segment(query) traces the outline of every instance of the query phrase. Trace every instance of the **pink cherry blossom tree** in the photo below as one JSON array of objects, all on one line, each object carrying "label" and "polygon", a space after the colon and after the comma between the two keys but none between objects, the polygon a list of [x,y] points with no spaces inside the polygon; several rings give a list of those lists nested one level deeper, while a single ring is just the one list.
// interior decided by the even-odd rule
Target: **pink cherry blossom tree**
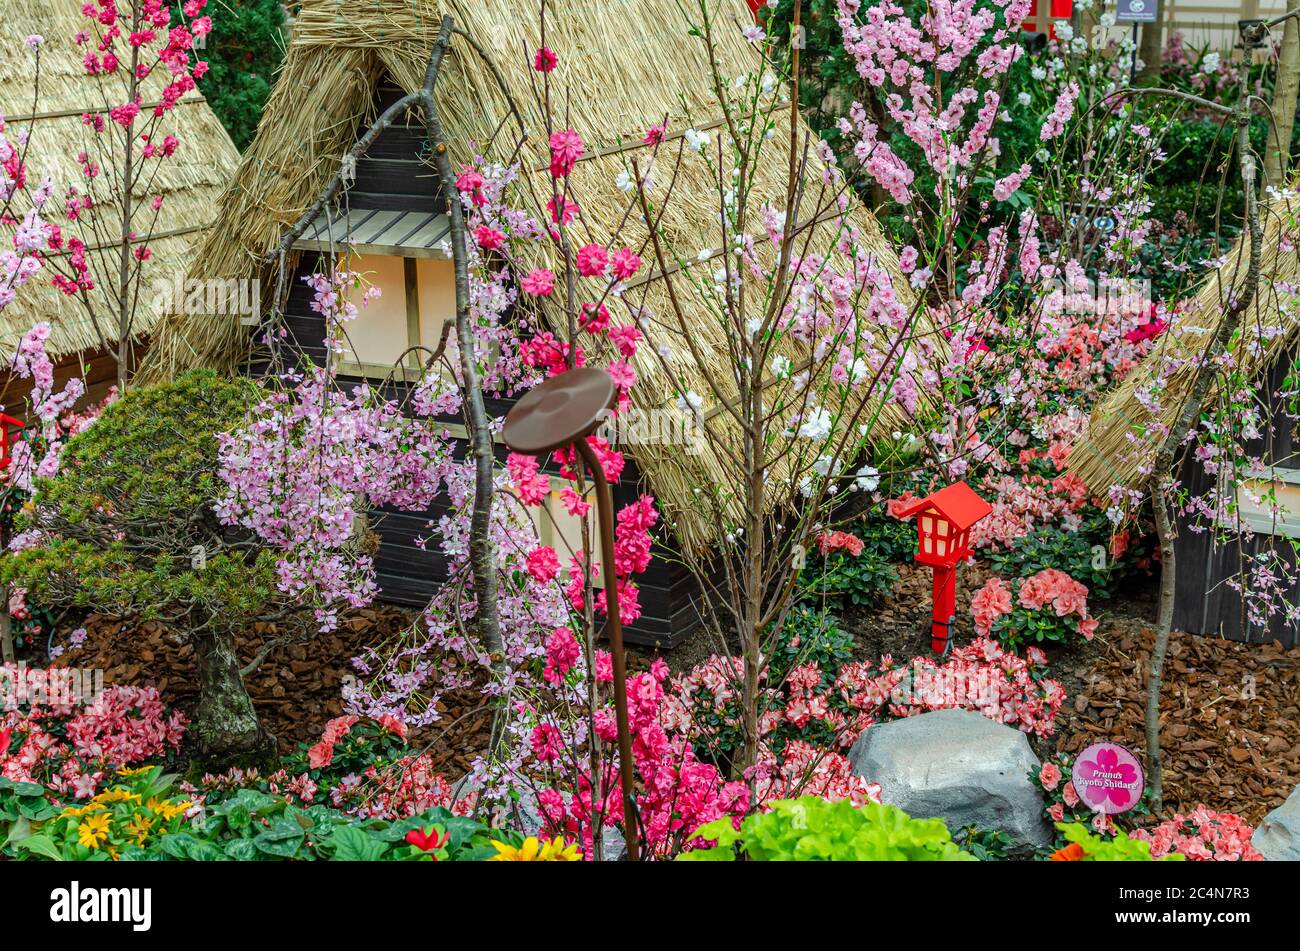
[{"label": "pink cherry blossom tree", "polygon": [[[19,277],[29,281],[39,254],[54,286],[80,303],[105,352],[115,356],[120,389],[126,385],[133,364],[132,345],[141,308],[155,306],[146,278],[164,197],[158,189],[159,171],[182,147],[169,117],[207,69],[193,54],[195,41],[211,32],[211,18],[201,14],[207,0],[185,0],[181,8],[188,23],[171,27],[171,6],[163,0],[103,0],[83,6],[84,27],[74,37],[57,40],[74,43],[82,52],[82,65],[96,96],[82,116],[84,146],[76,157],[82,181],[63,184],[59,225],[52,222],[54,183],[45,179],[30,197],[13,242],[24,263],[6,262],[0,308]],[[33,116],[40,110],[39,50],[46,39],[30,36],[27,44],[38,52],[33,83]],[[21,187],[16,175],[0,193],[7,206],[0,222],[16,220],[8,206]],[[10,143],[0,145],[9,162],[25,152],[30,130],[22,131],[18,150]]]}]

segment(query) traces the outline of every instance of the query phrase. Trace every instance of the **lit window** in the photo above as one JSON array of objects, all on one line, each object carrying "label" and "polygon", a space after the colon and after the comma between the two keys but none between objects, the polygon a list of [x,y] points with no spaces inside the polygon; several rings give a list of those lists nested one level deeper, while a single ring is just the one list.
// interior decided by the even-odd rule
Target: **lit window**
[{"label": "lit window", "polygon": [[[539,506],[529,509],[540,544],[554,548],[563,568],[563,576],[567,578],[572,557],[581,549],[593,554],[598,547],[597,524],[594,489],[589,491],[585,500],[593,506],[588,516],[589,538],[585,547],[582,540],[581,519],[568,513],[562,498],[562,489],[574,486],[571,482],[552,477],[552,488],[546,500]],[[604,588],[603,575],[597,575],[594,580],[595,588]]]},{"label": "lit window", "polygon": [[1300,469],[1275,467],[1271,469],[1253,472],[1237,486],[1236,497],[1240,522],[1259,533],[1300,539]]},{"label": "lit window", "polygon": [[[454,265],[448,260],[355,254],[342,265],[362,275],[363,286],[349,290],[349,298],[358,304],[357,316],[344,327],[345,338],[340,370],[343,374],[380,378],[403,373],[394,370],[395,364],[412,347],[436,348],[445,323],[455,318]],[[405,369],[416,370],[428,359],[428,352],[411,352],[404,361]],[[378,288],[381,294],[362,307],[360,298],[370,286]]]}]

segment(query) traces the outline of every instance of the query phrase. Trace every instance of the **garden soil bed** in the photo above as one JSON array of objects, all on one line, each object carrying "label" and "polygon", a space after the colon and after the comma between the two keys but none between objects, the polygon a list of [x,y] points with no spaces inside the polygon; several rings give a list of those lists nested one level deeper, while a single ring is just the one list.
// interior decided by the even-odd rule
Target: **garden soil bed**
[{"label": "garden soil bed", "polygon": [[[351,660],[369,646],[378,645],[409,624],[413,616],[396,608],[380,607],[359,610],[341,620],[338,630],[307,641],[279,646],[245,682],[263,724],[277,737],[282,755],[319,739],[326,720],[342,714],[341,688],[346,678],[355,675]],[[165,701],[191,716],[197,701],[197,674],[193,647],[162,622],[119,621],[92,615],[85,623],[88,635],[83,645],[64,654],[54,665],[102,669],[106,684],[155,685]],[[413,731],[410,744],[418,749],[429,748],[440,771],[453,776],[465,774],[476,754],[488,745],[491,713],[474,709],[482,702],[476,691],[466,690],[446,695],[438,706],[443,718],[428,729]],[[239,657],[247,664],[275,632],[272,625],[258,625],[250,635],[237,638]]]},{"label": "garden soil bed", "polygon": [[[1166,811],[1189,810],[1201,802],[1215,810],[1235,812],[1254,824],[1284,800],[1300,781],[1300,649],[1285,650],[1276,644],[1248,644],[1175,632],[1163,674],[1161,727]],[[1049,652],[1048,674],[1062,684],[1068,694],[1053,738],[1030,738],[1037,754],[1044,758],[1056,752],[1073,754],[1102,739],[1121,743],[1142,757],[1146,748],[1144,723],[1147,676],[1156,610],[1154,581],[1134,584],[1111,601],[1092,606],[1102,622],[1094,639]],[[896,659],[929,652],[930,572],[905,564],[892,594],[878,609],[848,613],[844,619],[864,658],[892,652]],[[969,639],[969,599],[987,577],[977,564],[959,575],[957,644]]]},{"label": "garden soil bed", "polygon": [[[1171,642],[1162,691],[1162,739],[1166,811],[1188,810],[1201,803],[1215,810],[1235,812],[1253,824],[1282,802],[1300,782],[1300,648],[1285,650],[1276,644],[1246,644],[1176,632]],[[1154,579],[1140,579],[1110,601],[1092,606],[1101,623],[1093,640],[1048,651],[1048,675],[1062,683],[1067,695],[1054,737],[1030,738],[1035,751],[1043,760],[1056,752],[1073,754],[1102,739],[1122,743],[1142,758],[1146,747],[1144,721],[1147,674],[1156,611]],[[846,610],[840,620],[856,639],[858,659],[875,660],[888,653],[897,661],[929,653],[931,578],[929,570],[904,563],[891,595],[876,607]],[[971,639],[969,600],[987,579],[987,571],[977,563],[958,574],[956,645]],[[701,632],[665,656],[675,671],[686,671],[716,651]]]},{"label": "garden soil bed", "polygon": [[[1176,633],[1171,643],[1161,702],[1167,810],[1186,810],[1201,802],[1214,809],[1235,812],[1254,824],[1284,800],[1300,779],[1300,648],[1285,650],[1275,644],[1246,644]],[[1053,738],[1030,738],[1038,756],[1078,752],[1095,741],[1114,740],[1143,755],[1145,690],[1154,615],[1152,585],[1140,585],[1105,605],[1094,606],[1102,622],[1094,639],[1049,652],[1049,675],[1061,682],[1068,694]],[[350,659],[409,624],[411,615],[393,608],[372,608],[347,616],[334,633],[277,649],[246,683],[264,723],[279,739],[282,753],[317,739],[326,720],[342,713],[341,686],[353,672]],[[113,620],[91,616],[85,645],[61,657],[59,664],[104,669],[106,683],[154,684],[167,702],[191,714],[197,700],[193,648],[162,623]],[[841,620],[855,636],[859,659],[908,658],[929,652],[929,571],[902,564],[892,595],[876,608],[849,610]],[[461,776],[489,740],[490,718],[475,690],[446,695],[439,706],[442,721],[412,736],[413,746],[430,749],[442,772]],[[959,579],[957,645],[970,639],[968,601],[986,577],[978,565],[966,569]],[[702,632],[665,656],[674,671],[686,671],[716,651]],[[266,627],[238,640],[241,658],[252,658],[274,630]],[[633,651],[632,669],[645,666],[653,654]]]}]

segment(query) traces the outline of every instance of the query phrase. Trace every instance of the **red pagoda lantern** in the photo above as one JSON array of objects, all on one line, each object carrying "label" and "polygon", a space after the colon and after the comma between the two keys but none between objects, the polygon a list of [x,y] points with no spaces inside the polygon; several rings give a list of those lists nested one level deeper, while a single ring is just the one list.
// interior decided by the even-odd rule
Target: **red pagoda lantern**
[{"label": "red pagoda lantern", "polygon": [[22,429],[26,426],[22,421],[6,414],[0,413],[0,472],[6,471],[11,461],[11,448],[14,441],[17,437],[17,431]]},{"label": "red pagoda lantern", "polygon": [[971,489],[965,482],[958,482],[917,501],[896,513],[899,518],[917,516],[918,544],[916,562],[933,567],[932,653],[945,654],[950,646],[951,627],[955,616],[955,574],[958,563],[972,554],[969,544],[969,531],[972,526],[991,512],[991,506]]}]

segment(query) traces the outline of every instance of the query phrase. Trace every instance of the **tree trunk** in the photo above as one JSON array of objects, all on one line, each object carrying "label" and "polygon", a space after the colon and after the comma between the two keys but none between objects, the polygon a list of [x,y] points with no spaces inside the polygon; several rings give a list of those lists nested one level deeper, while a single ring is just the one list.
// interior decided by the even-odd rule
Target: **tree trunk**
[{"label": "tree trunk", "polygon": [[[1155,642],[1149,673],[1146,718],[1147,751],[1153,812],[1160,813],[1162,784],[1158,718],[1163,661],[1171,630],[1176,579],[1172,539],[1174,534],[1169,509],[1172,472],[1179,453],[1196,425],[1228,346],[1255,298],[1259,287],[1262,246],[1264,238],[1257,197],[1257,163],[1249,143],[1249,100],[1243,97],[1235,111],[1237,150],[1245,201],[1245,215],[1249,238],[1249,261],[1243,286],[1235,283],[1222,319],[1200,360],[1187,397],[1154,459],[1152,470],[1156,478],[1153,500],[1162,553],[1161,581],[1161,600]],[[1246,69],[1242,66],[1242,89],[1246,88]]]},{"label": "tree trunk", "polygon": [[7,585],[0,588],[0,663],[11,663],[15,661],[15,645],[12,632],[12,622],[8,612],[8,601],[9,593]]},{"label": "tree trunk", "polygon": [[1156,22],[1142,24],[1139,57],[1143,63],[1141,75],[1144,79],[1155,79],[1160,75],[1163,44],[1163,23],[1166,6],[1173,0],[1156,0]]},{"label": "tree trunk", "polygon": [[276,754],[276,739],[262,727],[242,679],[233,636],[223,633],[197,637],[195,644],[199,673],[199,702],[189,734],[197,754],[196,759],[205,769],[224,769],[235,765],[244,768],[261,766],[273,760]]},{"label": "tree trunk", "polygon": [[475,466],[475,492],[472,511],[469,545],[475,597],[475,624],[496,673],[505,674],[505,657],[499,617],[497,579],[498,565],[495,548],[490,536],[491,508],[495,491],[495,453],[476,359],[464,215],[437,105],[433,92],[446,48],[450,42],[454,25],[452,17],[443,18],[440,34],[428,61],[423,87],[417,94],[425,110],[427,139],[446,199],[453,257],[456,308],[455,321],[463,388],[464,416]]},{"label": "tree trunk", "polygon": [[1282,188],[1285,184],[1290,163],[1291,142],[1298,94],[1300,90],[1300,27],[1294,17],[1286,21],[1279,58],[1278,70],[1273,100],[1271,107],[1274,127],[1265,152],[1264,169],[1264,185]]},{"label": "tree trunk", "polygon": [[1153,813],[1159,815],[1162,808],[1162,759],[1159,735],[1159,702],[1163,668],[1172,629],[1176,584],[1175,555],[1174,543],[1176,535],[1170,513],[1170,476],[1164,475],[1158,479],[1153,496],[1153,505],[1161,558],[1161,577],[1156,634],[1148,671],[1148,690],[1146,702],[1146,739],[1148,759],[1148,785]]}]

